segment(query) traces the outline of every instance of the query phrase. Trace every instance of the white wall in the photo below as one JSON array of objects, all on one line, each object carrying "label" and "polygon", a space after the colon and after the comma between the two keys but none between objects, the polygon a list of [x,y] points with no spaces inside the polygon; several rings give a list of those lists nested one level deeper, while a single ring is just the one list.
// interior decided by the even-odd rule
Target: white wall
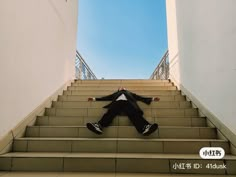
[{"label": "white wall", "polygon": [[[236,13],[235,9],[236,5],[236,0],[166,0],[167,10],[168,41],[170,56],[170,63],[175,63],[171,68],[171,76],[175,81],[181,85],[195,97],[213,114],[226,126],[236,135],[236,111],[235,107],[236,95],[236,52],[235,48],[236,44],[236,20],[235,22]],[[178,58],[174,58],[175,54]]]},{"label": "white wall", "polygon": [[1,0],[0,3],[0,87],[0,137],[10,130],[39,105],[49,96],[65,83],[69,80],[74,78],[74,63],[76,47],[76,42],[78,3],[78,0],[48,0]]},{"label": "white wall", "polygon": [[175,0],[169,1],[167,0],[166,3],[167,23],[168,43],[169,57],[170,77],[174,82],[175,80],[175,84],[179,87],[180,75],[179,67],[180,63],[179,53],[178,40],[177,26],[176,11],[176,5]]}]

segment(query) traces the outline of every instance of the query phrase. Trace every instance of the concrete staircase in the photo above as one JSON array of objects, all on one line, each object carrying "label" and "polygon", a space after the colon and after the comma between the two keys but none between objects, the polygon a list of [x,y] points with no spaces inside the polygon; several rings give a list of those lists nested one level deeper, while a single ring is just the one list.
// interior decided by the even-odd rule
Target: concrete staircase
[{"label": "concrete staircase", "polygon": [[[162,81],[150,80],[93,80],[95,81],[78,80],[73,83],[62,95],[58,97],[58,101],[54,102],[51,108],[46,108],[44,116],[38,117],[35,125],[27,127],[24,137],[15,139],[13,144],[12,151],[6,154],[0,156],[0,171],[25,171],[78,172],[104,172],[127,173],[132,172],[178,174],[211,174],[232,175],[236,175],[236,156],[231,155],[230,144],[227,140],[218,138],[218,134],[216,129],[207,125],[205,117],[200,117],[196,108],[193,108],[191,104],[171,82],[167,80]],[[97,122],[106,110],[102,108],[108,102],[88,102],[87,97],[99,97],[113,93],[119,86],[123,86],[136,93],[145,96],[157,96],[161,99],[160,102],[154,102],[150,105],[139,103],[144,112],[144,116],[148,121],[158,123],[160,127],[158,131],[147,137],[140,135],[125,116],[118,116],[110,127],[106,128],[102,135],[97,135],[89,131],[85,126],[87,122]],[[226,156],[220,160],[202,160],[198,154],[201,147],[221,147],[225,150]],[[226,164],[226,168],[219,168]]]}]

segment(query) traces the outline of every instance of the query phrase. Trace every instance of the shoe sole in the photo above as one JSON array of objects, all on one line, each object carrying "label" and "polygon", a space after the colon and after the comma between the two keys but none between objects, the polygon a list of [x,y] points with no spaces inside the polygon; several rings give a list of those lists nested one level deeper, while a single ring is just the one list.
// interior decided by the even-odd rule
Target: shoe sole
[{"label": "shoe sole", "polygon": [[102,133],[102,132],[97,131],[92,124],[87,123],[87,128],[91,131],[99,135],[103,134]]},{"label": "shoe sole", "polygon": [[151,134],[157,130],[158,126],[157,124],[153,124],[153,126],[152,124],[148,132],[147,132],[142,135],[147,136]]}]

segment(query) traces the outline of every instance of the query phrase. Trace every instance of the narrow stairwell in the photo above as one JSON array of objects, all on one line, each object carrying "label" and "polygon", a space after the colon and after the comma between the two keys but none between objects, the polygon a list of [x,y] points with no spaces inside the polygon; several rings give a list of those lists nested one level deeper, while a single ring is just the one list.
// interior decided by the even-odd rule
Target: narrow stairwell
[{"label": "narrow stairwell", "polygon": [[[13,143],[12,152],[7,153],[0,156],[0,171],[41,171],[64,172],[104,172],[127,173],[132,172],[178,174],[211,174],[232,175],[236,175],[236,156],[231,154],[230,146],[228,141],[217,137],[217,129],[207,126],[206,117],[200,117],[196,108],[193,108],[191,104],[169,80],[77,80],[53,103],[51,108],[46,108],[44,116],[38,116],[35,126],[28,126],[24,137],[16,138]],[[97,135],[89,131],[85,126],[87,122],[97,122],[106,110],[102,108],[108,102],[87,102],[88,97],[99,97],[113,93],[120,86],[126,87],[128,90],[144,96],[158,96],[161,102],[153,102],[149,105],[138,103],[144,112],[144,117],[151,123],[155,122],[159,124],[159,130],[147,137],[138,134],[136,130],[131,124],[126,116],[118,116],[113,122],[111,126],[105,129],[103,135]],[[202,160],[198,154],[201,147],[222,147],[226,154],[224,158],[219,160]],[[226,168],[222,168],[225,164]]]}]

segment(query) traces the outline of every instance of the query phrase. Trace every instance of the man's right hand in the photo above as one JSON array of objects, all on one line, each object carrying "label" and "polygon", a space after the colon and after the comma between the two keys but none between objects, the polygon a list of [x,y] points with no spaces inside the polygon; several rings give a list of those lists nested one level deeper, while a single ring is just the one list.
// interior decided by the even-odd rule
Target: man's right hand
[{"label": "man's right hand", "polygon": [[93,101],[94,100],[91,96],[90,98],[89,96],[88,101]]},{"label": "man's right hand", "polygon": [[160,101],[160,98],[156,97],[153,97],[153,101]]}]

